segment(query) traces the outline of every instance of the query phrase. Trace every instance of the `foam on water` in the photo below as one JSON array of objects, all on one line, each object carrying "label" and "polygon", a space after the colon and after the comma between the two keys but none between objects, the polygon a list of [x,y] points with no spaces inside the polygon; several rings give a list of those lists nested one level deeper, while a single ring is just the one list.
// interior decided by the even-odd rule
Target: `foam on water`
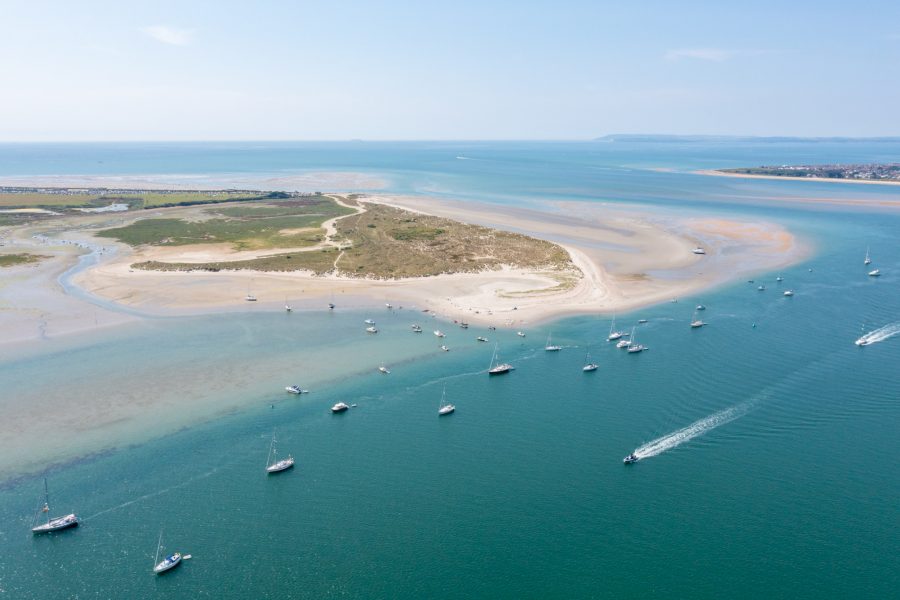
[{"label": "foam on water", "polygon": [[865,334],[857,340],[857,345],[868,345],[886,340],[900,333],[900,321],[898,321],[884,326]]}]

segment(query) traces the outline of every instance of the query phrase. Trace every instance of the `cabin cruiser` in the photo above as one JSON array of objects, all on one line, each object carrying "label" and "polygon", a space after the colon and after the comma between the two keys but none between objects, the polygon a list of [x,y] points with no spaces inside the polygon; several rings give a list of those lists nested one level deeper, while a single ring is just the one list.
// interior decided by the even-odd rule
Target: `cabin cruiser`
[{"label": "cabin cruiser", "polygon": [[704,248],[700,247],[695,247],[692,251],[694,254],[699,255],[705,255],[706,253]]},{"label": "cabin cruiser", "polygon": [[376,322],[372,319],[365,319],[364,322],[365,324],[370,325],[375,325]]},{"label": "cabin cruiser", "polygon": [[637,462],[639,459],[635,453],[631,453],[631,454],[627,456],[623,459],[623,463],[627,465],[627,464],[631,464]]},{"label": "cabin cruiser", "polygon": [[783,293],[783,295],[789,297],[794,295],[794,291],[792,290],[785,290]]},{"label": "cabin cruiser", "polygon": [[455,406],[452,404],[448,404],[440,407],[439,410],[439,416],[449,415],[455,411]]},{"label": "cabin cruiser", "polygon": [[308,393],[308,390],[304,389],[303,389],[298,385],[292,385],[285,388],[287,392],[294,394],[299,394]]},{"label": "cabin cruiser", "polygon": [[366,328],[366,332],[370,333],[374,333],[373,334],[378,332],[378,330],[376,327],[372,326]]},{"label": "cabin cruiser", "polygon": [[182,553],[177,552],[166,557],[154,567],[153,572],[156,574],[161,574],[179,565],[182,560]]},{"label": "cabin cruiser", "polygon": [[339,402],[332,406],[331,411],[334,413],[340,413],[345,411],[349,409],[349,406],[343,402]]},{"label": "cabin cruiser", "polygon": [[881,275],[881,274],[879,269],[875,269],[869,272],[868,271],[868,275],[872,277],[877,277]]}]

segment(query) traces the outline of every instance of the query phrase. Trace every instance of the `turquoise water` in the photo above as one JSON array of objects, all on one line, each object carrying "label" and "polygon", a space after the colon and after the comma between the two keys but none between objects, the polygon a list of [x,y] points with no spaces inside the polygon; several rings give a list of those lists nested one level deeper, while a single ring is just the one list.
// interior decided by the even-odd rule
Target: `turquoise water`
[{"label": "turquoise water", "polygon": [[[899,200],[900,190],[862,186],[728,180],[687,174],[695,168],[763,163],[890,159],[897,145],[630,145],[622,151],[586,144],[267,145],[265,151],[235,145],[133,146],[116,165],[97,167],[93,153],[118,151],[113,147],[35,146],[0,164],[7,174],[271,172],[280,169],[369,171],[386,174],[394,191],[425,191],[478,200],[535,204],[545,199],[613,200],[675,210],[764,215],[802,234],[816,249],[810,261],[784,271],[781,285],[773,273],[618,317],[621,327],[646,317],[636,336],[650,351],[630,356],[603,341],[610,323],[596,316],[565,319],[519,338],[511,331],[461,330],[443,323],[451,353],[436,352],[431,320],[409,310],[374,315],[382,333],[365,337],[361,312],[309,313],[287,327],[284,314],[255,312],[158,321],[62,352],[32,354],[0,363],[4,402],[38,382],[50,390],[71,381],[79,393],[110,389],[111,374],[140,359],[134,382],[152,386],[186,356],[214,388],[219,370],[243,407],[177,433],[50,469],[51,494],[59,511],[77,510],[84,524],[75,530],[35,539],[28,531],[44,473],[30,472],[0,487],[0,587],[10,598],[245,598],[448,598],[695,597],[884,598],[894,596],[900,580],[900,468],[900,378],[900,334],[860,349],[852,343],[861,333],[900,321],[900,222],[894,210],[813,209],[790,199],[822,194],[832,198]],[[169,547],[195,557],[163,578],[150,573],[161,526]],[[299,459],[294,471],[267,478],[263,469],[271,431],[277,425],[281,449]],[[517,370],[491,379],[485,373],[493,345],[476,343],[477,334],[492,338]],[[688,427],[653,456],[625,468],[620,459],[635,448]],[[312,394],[285,399],[283,384],[318,376]],[[884,274],[879,280],[866,277],[862,259],[867,244]],[[443,387],[458,412],[440,420],[435,413]],[[707,305],[702,330],[687,327],[694,303]],[[473,174],[456,155],[490,158]],[[334,417],[327,409],[340,399],[359,406]],[[580,372],[588,346],[599,370]],[[542,350],[549,326],[561,353]],[[382,360],[394,371],[387,377],[373,370]],[[408,330],[415,320],[427,330],[419,337]]]}]

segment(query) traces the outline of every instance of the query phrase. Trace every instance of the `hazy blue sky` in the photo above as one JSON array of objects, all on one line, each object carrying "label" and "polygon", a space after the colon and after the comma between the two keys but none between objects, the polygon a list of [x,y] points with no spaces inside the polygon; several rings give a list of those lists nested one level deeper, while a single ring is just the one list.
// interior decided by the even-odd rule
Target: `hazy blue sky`
[{"label": "hazy blue sky", "polygon": [[149,2],[2,0],[0,12],[0,140],[247,139],[493,139],[589,138],[608,133],[679,133],[774,135],[900,135],[900,2],[650,2],[483,1],[421,2],[154,1]]}]

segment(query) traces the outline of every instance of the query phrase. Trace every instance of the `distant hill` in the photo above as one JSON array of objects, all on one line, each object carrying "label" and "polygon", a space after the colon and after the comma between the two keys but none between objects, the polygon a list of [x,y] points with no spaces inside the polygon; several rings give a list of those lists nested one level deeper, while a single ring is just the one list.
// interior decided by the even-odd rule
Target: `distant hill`
[{"label": "distant hill", "polygon": [[900,137],[806,137],[774,136],[770,137],[758,136],[728,136],[694,135],[639,134],[611,134],[596,138],[592,141],[605,142],[644,142],[659,143],[734,142],[780,143],[790,142],[797,143],[837,142],[900,142]]}]

